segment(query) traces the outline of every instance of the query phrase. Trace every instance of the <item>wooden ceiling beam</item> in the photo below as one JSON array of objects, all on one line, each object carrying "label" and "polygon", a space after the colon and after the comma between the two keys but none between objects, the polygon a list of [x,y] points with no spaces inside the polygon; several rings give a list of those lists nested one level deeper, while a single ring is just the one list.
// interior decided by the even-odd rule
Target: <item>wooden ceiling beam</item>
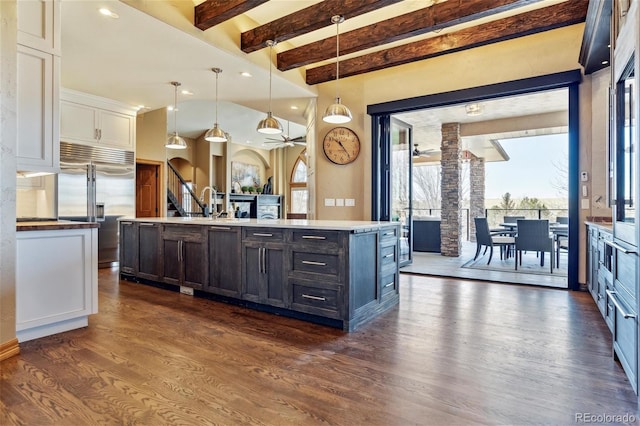
[{"label": "wooden ceiling beam", "polygon": [[[586,16],[588,1],[567,1],[562,3],[480,25],[441,36],[439,36],[349,59],[340,62],[340,77],[347,77],[383,69],[489,44],[525,36],[583,22]],[[306,70],[306,83],[312,85],[334,80],[336,76],[336,64],[328,64]]]},{"label": "wooden ceiling beam", "polygon": [[241,51],[248,53],[264,48],[267,40],[274,40],[280,42],[329,26],[334,25],[331,21],[331,17],[335,15],[342,15],[347,19],[402,1],[403,0],[326,0],[245,32],[241,33]]},{"label": "wooden ceiling beam", "polygon": [[269,0],[207,0],[194,7],[194,25],[198,28],[204,31],[220,23],[239,15],[268,1]]},{"label": "wooden ceiling beam", "polygon": [[[461,2],[449,0],[412,12],[354,30],[340,35],[340,54],[346,54],[424,34],[486,17],[495,14],[511,10],[536,3],[542,0],[499,0],[465,1]],[[282,52],[277,55],[277,67],[281,72],[329,59],[336,56],[336,36],[328,38]]]}]

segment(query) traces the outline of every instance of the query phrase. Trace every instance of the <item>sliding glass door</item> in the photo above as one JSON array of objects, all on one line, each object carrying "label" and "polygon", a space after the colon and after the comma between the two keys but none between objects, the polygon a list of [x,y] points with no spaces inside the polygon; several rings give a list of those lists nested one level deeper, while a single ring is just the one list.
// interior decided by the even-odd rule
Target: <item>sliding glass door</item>
[{"label": "sliding glass door", "polygon": [[391,191],[391,220],[401,222],[401,231],[399,263],[402,266],[411,262],[412,254],[412,160],[412,130],[411,126],[395,118],[391,118],[390,125],[391,147],[390,151]]}]

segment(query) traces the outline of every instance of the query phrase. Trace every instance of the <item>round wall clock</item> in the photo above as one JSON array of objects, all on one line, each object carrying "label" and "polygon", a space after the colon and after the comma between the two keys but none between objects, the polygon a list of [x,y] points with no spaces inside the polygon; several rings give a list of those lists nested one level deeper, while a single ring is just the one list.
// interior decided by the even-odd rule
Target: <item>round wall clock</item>
[{"label": "round wall clock", "polygon": [[358,137],[354,131],[345,127],[337,127],[330,130],[324,138],[323,143],[323,150],[327,158],[333,163],[343,165],[353,162],[358,156],[360,151],[360,142]]}]

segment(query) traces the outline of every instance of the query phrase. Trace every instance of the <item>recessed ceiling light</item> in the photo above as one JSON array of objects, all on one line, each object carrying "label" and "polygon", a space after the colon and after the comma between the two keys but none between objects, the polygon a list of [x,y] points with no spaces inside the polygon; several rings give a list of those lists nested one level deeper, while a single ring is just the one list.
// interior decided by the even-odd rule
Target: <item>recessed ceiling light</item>
[{"label": "recessed ceiling light", "polygon": [[100,8],[99,11],[102,15],[116,19],[119,18],[119,15],[114,12],[113,12],[107,8]]},{"label": "recessed ceiling light", "polygon": [[298,107],[295,105],[293,105],[289,108],[293,110],[298,110]]},{"label": "recessed ceiling light", "polygon": [[240,75],[244,77],[252,77],[252,74],[248,72],[244,71],[246,72],[240,72]]},{"label": "recessed ceiling light", "polygon": [[608,60],[604,60],[600,63],[602,63],[602,65],[606,65],[610,63],[609,62]]},{"label": "recessed ceiling light", "polygon": [[184,95],[194,95],[194,93],[188,90],[183,90],[180,92]]}]

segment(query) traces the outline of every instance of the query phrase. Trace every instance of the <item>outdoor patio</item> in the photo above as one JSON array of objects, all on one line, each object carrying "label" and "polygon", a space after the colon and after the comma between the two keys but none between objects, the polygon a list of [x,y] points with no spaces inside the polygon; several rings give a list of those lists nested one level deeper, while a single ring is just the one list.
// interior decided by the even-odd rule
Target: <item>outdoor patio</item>
[{"label": "outdoor patio", "polygon": [[547,253],[544,267],[540,267],[539,263],[540,259],[536,257],[536,253],[532,252],[523,253],[522,267],[518,265],[518,271],[515,271],[515,258],[511,257],[505,260],[501,260],[499,250],[495,250],[490,265],[486,265],[490,252],[479,256],[476,262],[472,262],[476,249],[476,243],[463,240],[461,257],[447,257],[437,253],[413,252],[413,264],[405,266],[400,269],[400,273],[429,275],[472,279],[478,280],[561,288],[567,288],[567,253],[562,251],[560,257],[560,268],[553,268],[553,274],[549,273],[549,258]]}]

